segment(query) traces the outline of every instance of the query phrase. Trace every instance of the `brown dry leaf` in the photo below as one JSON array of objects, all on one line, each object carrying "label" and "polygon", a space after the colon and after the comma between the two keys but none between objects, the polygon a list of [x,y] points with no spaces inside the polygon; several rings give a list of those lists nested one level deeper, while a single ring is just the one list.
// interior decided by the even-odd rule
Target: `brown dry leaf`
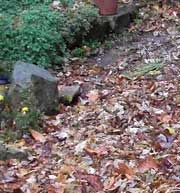
[{"label": "brown dry leaf", "polygon": [[120,163],[118,166],[118,168],[116,168],[116,173],[117,171],[118,175],[125,175],[128,179],[132,179],[135,174],[135,169],[126,165],[125,163]]},{"label": "brown dry leaf", "polygon": [[47,185],[46,189],[48,193],[64,193],[65,192],[65,188],[62,186],[58,188],[55,188],[55,187],[51,185]]},{"label": "brown dry leaf", "polygon": [[156,5],[152,5],[154,6],[152,7],[155,11],[159,12],[160,10],[160,8],[158,4],[154,4]]},{"label": "brown dry leaf", "polygon": [[24,139],[22,139],[20,140],[13,145],[18,148],[18,147],[22,147],[25,146],[25,142],[26,143]]},{"label": "brown dry leaf", "polygon": [[20,168],[19,167],[18,172],[16,175],[21,178],[22,178],[27,175],[31,173],[33,171],[30,171],[24,168]]},{"label": "brown dry leaf", "polygon": [[119,85],[123,85],[127,80],[127,78],[125,76],[121,75],[119,75],[116,79],[116,83]]},{"label": "brown dry leaf", "polygon": [[180,95],[176,95],[175,100],[176,104],[179,105],[180,103]]},{"label": "brown dry leaf", "polygon": [[90,186],[93,187],[96,192],[101,191],[102,191],[104,187],[102,182],[101,181],[100,176],[91,174],[88,174],[84,172],[76,171],[74,174],[75,177],[80,180],[84,180],[87,181]]},{"label": "brown dry leaf", "polygon": [[63,165],[61,168],[57,177],[57,181],[62,183],[65,182],[68,177],[71,173],[73,173],[74,170],[72,166],[67,165]]},{"label": "brown dry leaf", "polygon": [[64,174],[68,174],[69,175],[74,169],[72,166],[68,165],[63,165],[60,170],[60,172]]},{"label": "brown dry leaf", "polygon": [[65,191],[65,187],[62,186],[58,188],[57,193],[64,193]]},{"label": "brown dry leaf", "polygon": [[45,143],[46,142],[46,138],[40,133],[39,132],[32,129],[30,129],[30,132],[33,138],[37,141],[42,142],[40,143]]},{"label": "brown dry leaf", "polygon": [[174,162],[172,158],[170,157],[166,157],[164,158],[160,161],[160,165],[161,169],[165,170],[163,171],[168,171],[168,169],[173,168]]},{"label": "brown dry leaf", "polygon": [[116,187],[114,187],[115,181],[115,177],[110,177],[112,178],[106,179],[108,180],[104,182],[104,190],[110,191],[116,189]]},{"label": "brown dry leaf", "polygon": [[148,156],[148,157],[143,160],[142,160],[139,162],[138,171],[142,173],[143,173],[149,170],[150,169],[158,169],[159,168],[157,160],[155,160],[152,156]]},{"label": "brown dry leaf", "polygon": [[[42,191],[42,187],[40,187],[40,185],[36,183],[34,184],[29,188],[27,192],[29,192],[38,193]],[[48,193],[49,193],[49,192],[48,191]]]},{"label": "brown dry leaf", "polygon": [[19,179],[19,181],[11,183],[0,183],[0,191],[3,190],[7,190],[3,192],[15,192],[19,191],[20,193],[22,185],[25,183],[24,180],[20,181]]},{"label": "brown dry leaf", "polygon": [[59,173],[59,175],[57,177],[57,181],[61,183],[65,183],[68,177],[68,175],[67,174]]},{"label": "brown dry leaf", "polygon": [[95,65],[91,67],[93,68],[90,70],[90,74],[96,75],[100,74],[103,70],[103,68],[101,66]]},{"label": "brown dry leaf", "polygon": [[98,100],[100,96],[99,97],[99,93],[98,90],[91,90],[86,96],[88,97],[88,101],[94,103]]},{"label": "brown dry leaf", "polygon": [[105,147],[103,146],[100,147],[95,149],[92,149],[87,147],[84,149],[89,156],[92,157],[94,156],[98,158],[106,156],[109,154],[109,150]]},{"label": "brown dry leaf", "polygon": [[169,123],[172,119],[172,115],[164,114],[162,114],[160,118],[160,121],[163,123]]}]

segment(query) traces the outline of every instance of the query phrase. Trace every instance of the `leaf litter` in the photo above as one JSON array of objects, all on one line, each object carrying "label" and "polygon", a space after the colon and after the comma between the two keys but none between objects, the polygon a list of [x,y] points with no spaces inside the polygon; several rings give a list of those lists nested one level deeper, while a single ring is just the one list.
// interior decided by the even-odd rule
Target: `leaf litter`
[{"label": "leaf litter", "polygon": [[[55,193],[117,193],[121,192],[144,193],[150,192],[157,193],[165,193],[180,192],[180,113],[179,104],[180,88],[179,43],[178,14],[180,7],[178,1],[175,6],[167,4],[162,4],[156,2],[140,9],[143,21],[142,25],[132,24],[128,30],[138,32],[134,38],[116,42],[116,49],[119,55],[117,62],[104,66],[99,66],[96,61],[100,55],[85,62],[75,61],[58,76],[59,82],[70,83],[80,83],[83,91],[77,104],[70,106],[60,106],[59,114],[55,116],[44,117],[43,127],[45,135],[31,129],[31,136],[26,136],[18,144],[32,153],[26,161],[19,162],[16,160],[0,161],[0,192],[38,193],[42,192]],[[123,75],[130,72],[133,78],[129,78]],[[138,71],[134,75],[134,68]],[[157,61],[161,61],[157,67]]]}]

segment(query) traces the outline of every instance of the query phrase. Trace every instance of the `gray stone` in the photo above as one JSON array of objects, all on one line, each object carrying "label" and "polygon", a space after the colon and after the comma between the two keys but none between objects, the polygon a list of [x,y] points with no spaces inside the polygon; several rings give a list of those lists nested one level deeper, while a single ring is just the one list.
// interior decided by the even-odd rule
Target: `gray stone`
[{"label": "gray stone", "polygon": [[80,86],[78,85],[74,85],[70,86],[66,86],[59,90],[59,98],[60,102],[64,103],[65,104],[71,104],[74,100],[80,93]]},{"label": "gray stone", "polygon": [[9,147],[6,145],[2,143],[4,142],[0,142],[0,160],[4,160],[15,159],[24,160],[28,158],[28,153],[24,151]]},{"label": "gray stone", "polygon": [[57,108],[58,104],[58,94],[57,83],[57,79],[53,76],[46,70],[35,65],[18,61],[14,66],[13,72],[12,75],[12,82],[10,86],[8,94],[10,101],[11,104],[13,108],[19,108],[20,104],[22,104],[25,99],[26,101],[28,96],[28,102],[29,100],[34,103],[33,104],[35,108],[41,112],[49,113]]},{"label": "gray stone", "polygon": [[32,80],[31,80],[33,75],[44,79],[48,81],[55,82],[56,80],[57,79],[48,72],[48,71],[33,64],[26,63],[19,61],[14,65],[14,67],[12,79],[13,82],[14,80],[16,84],[23,88],[25,88],[29,87],[29,83],[30,85]]}]

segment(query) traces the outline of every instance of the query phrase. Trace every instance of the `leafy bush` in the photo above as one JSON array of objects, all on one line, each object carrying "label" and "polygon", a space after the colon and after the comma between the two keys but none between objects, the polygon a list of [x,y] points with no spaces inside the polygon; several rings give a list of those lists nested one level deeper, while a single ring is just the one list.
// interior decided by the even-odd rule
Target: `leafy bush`
[{"label": "leafy bush", "polygon": [[74,44],[78,43],[83,40],[89,31],[91,27],[93,21],[97,18],[98,14],[96,8],[90,5],[83,4],[77,9],[70,8],[65,11],[55,11],[50,8],[50,0],[17,0],[5,1],[0,0],[2,6],[0,9],[1,13],[0,18],[0,60],[13,63],[18,60],[23,60],[27,62],[30,62],[47,67],[60,64],[64,56],[68,53],[68,49]]},{"label": "leafy bush", "polygon": [[73,6],[74,2],[74,0],[60,0],[60,3],[64,8],[68,8]]},{"label": "leafy bush", "polygon": [[71,45],[72,44],[79,42],[79,40],[82,41],[86,36],[90,30],[92,26],[93,21],[94,21],[97,19],[98,15],[97,9],[89,5],[81,5],[76,12],[71,9],[67,10],[66,15],[66,21],[65,30],[63,33],[63,37],[64,37],[66,42]]},{"label": "leafy bush", "polygon": [[65,48],[65,44],[61,35],[59,31],[61,24],[63,22],[63,17],[61,18],[59,13],[50,11],[48,6],[44,5],[35,9],[30,9],[21,13],[19,16],[7,16],[3,17],[0,21],[0,40],[1,38],[0,48],[2,51],[0,54],[0,59],[9,61],[23,60],[46,66],[49,66],[49,64],[53,63],[57,64],[59,61],[58,52],[64,53]]},{"label": "leafy bush", "polygon": [[0,12],[1,14],[5,14],[18,15],[20,11],[27,10],[32,7],[36,7],[38,5],[48,5],[53,1],[51,0],[9,0],[3,1],[5,0],[0,0]]}]

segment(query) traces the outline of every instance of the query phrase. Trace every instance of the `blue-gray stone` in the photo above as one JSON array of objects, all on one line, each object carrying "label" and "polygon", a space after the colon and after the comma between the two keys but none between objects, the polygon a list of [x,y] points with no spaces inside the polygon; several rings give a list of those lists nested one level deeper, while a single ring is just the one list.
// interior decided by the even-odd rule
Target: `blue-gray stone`
[{"label": "blue-gray stone", "polygon": [[48,71],[33,64],[26,63],[19,61],[14,65],[14,68],[12,74],[12,82],[10,86],[8,96],[9,94],[10,101],[13,108],[19,108],[20,104],[22,104],[24,99],[23,100],[21,96],[23,92],[28,90],[28,93],[30,93],[30,96],[33,102],[33,105],[35,105],[35,108],[41,112],[50,113],[56,109],[57,109],[58,105],[58,95],[57,80],[55,76],[51,75]]}]

